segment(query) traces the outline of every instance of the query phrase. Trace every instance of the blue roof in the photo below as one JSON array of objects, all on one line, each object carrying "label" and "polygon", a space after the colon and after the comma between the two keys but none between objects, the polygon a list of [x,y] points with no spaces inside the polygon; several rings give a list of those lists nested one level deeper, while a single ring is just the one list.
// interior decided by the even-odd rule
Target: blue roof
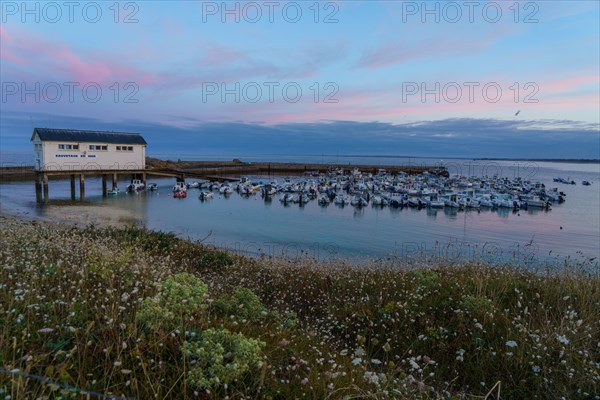
[{"label": "blue roof", "polygon": [[138,133],[113,132],[105,131],[75,130],[66,129],[34,128],[31,139],[32,141],[36,133],[42,141],[54,141],[77,142],[107,143],[116,144],[132,144],[145,145],[147,144],[143,137]]}]

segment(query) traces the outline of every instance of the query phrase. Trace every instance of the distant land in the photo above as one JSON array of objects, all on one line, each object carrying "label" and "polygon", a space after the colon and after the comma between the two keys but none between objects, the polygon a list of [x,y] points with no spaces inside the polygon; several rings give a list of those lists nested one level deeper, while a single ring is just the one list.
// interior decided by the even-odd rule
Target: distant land
[{"label": "distant land", "polygon": [[596,163],[600,163],[600,159],[556,159],[548,158],[550,159],[538,158],[533,158],[529,159],[523,158],[475,158],[472,160],[497,161],[521,161],[544,162],[551,162],[570,163],[591,164]]}]

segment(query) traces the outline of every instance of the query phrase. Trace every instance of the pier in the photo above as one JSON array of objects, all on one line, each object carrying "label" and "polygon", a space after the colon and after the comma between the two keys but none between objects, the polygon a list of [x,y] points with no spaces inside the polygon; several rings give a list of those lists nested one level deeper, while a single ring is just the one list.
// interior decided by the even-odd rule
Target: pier
[{"label": "pier", "polygon": [[43,203],[49,200],[49,184],[50,178],[61,179],[70,178],[71,197],[72,201],[76,199],[76,181],[79,181],[79,198],[82,202],[85,198],[85,181],[86,177],[100,176],[102,179],[102,194],[106,196],[108,189],[108,183],[111,182],[111,191],[116,189],[119,176],[125,175],[130,176],[132,181],[139,178],[145,185],[149,176],[168,177],[174,178],[178,181],[185,181],[185,176],[182,172],[170,171],[138,170],[91,170],[52,171],[34,171],[34,176],[36,196],[37,203]]}]

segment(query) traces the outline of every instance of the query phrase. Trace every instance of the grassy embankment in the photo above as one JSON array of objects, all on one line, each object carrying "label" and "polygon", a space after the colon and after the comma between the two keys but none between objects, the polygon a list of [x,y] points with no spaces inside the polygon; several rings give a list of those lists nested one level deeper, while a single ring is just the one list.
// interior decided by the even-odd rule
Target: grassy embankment
[{"label": "grassy embankment", "polygon": [[[233,256],[165,234],[137,229],[82,229],[4,219],[0,227],[0,369],[13,373],[0,373],[0,398],[96,398],[71,389],[143,399],[226,398],[374,398],[496,398],[499,391],[502,398],[598,398],[600,379],[600,278],[571,270],[551,275],[534,274],[514,268],[496,268],[474,265],[424,268],[415,270],[382,268],[376,264],[354,267],[349,265],[250,259]],[[57,384],[41,383],[27,374],[49,379]]]}]

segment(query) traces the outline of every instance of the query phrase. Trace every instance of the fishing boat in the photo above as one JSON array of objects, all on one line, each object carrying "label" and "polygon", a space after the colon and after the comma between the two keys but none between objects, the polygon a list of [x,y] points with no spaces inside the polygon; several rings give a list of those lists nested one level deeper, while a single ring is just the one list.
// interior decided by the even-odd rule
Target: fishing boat
[{"label": "fishing boat", "polygon": [[115,188],[111,190],[107,190],[106,193],[109,196],[115,196],[119,194],[120,193],[119,189],[115,187]]},{"label": "fishing boat", "polygon": [[196,182],[191,182],[187,184],[187,188],[189,189],[196,188],[200,188],[200,182],[194,181]]},{"label": "fishing boat", "polygon": [[151,191],[157,191],[158,189],[158,185],[155,183],[149,183],[146,188],[146,190]]},{"label": "fishing boat", "polygon": [[592,184],[588,181],[584,180],[583,182],[582,180],[582,185],[586,186],[590,186]]}]

